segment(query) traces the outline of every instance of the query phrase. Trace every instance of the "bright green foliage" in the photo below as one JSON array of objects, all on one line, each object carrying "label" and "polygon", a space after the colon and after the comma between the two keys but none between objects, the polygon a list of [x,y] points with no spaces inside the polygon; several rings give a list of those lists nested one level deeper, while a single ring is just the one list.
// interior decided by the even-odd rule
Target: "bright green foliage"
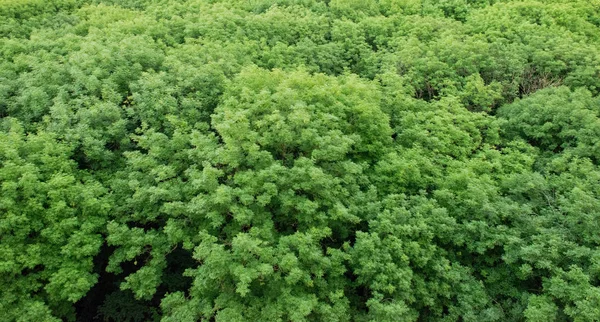
[{"label": "bright green foliage", "polygon": [[597,97],[593,97],[588,91],[581,89],[571,93],[567,88],[561,87],[542,90],[525,99],[506,106],[499,110],[499,116],[508,119],[504,127],[508,138],[520,137],[539,149],[550,158],[555,157],[557,152],[567,153],[574,156],[588,158],[597,164],[600,160],[600,112],[598,108],[600,101]]},{"label": "bright green foliage", "polygon": [[594,0],[137,0],[0,0],[0,321],[600,321],[600,2]]},{"label": "bright green foliage", "polygon": [[322,75],[310,76],[306,72],[284,73],[280,71],[267,72],[251,68],[242,71],[225,94],[228,98],[213,114],[213,124],[223,141],[223,148],[216,153],[213,163],[222,170],[210,170],[222,184],[215,182],[206,187],[207,195],[198,195],[192,202],[205,207],[196,211],[210,221],[201,233],[199,246],[195,248],[194,257],[203,264],[187,274],[194,277],[191,295],[200,302],[199,315],[209,317],[216,313],[217,320],[301,320],[312,319],[337,321],[350,319],[348,301],[344,297],[344,288],[349,285],[345,276],[348,244],[344,243],[365,214],[364,205],[359,204],[368,196],[365,169],[369,166],[364,161],[380,155],[391,135],[386,116],[376,105],[378,94],[374,85],[349,76],[338,79]]},{"label": "bright green foliage", "polygon": [[105,220],[110,205],[102,197],[106,192],[104,188],[87,175],[77,170],[74,162],[68,159],[72,153],[68,147],[56,141],[53,135],[42,132],[25,136],[22,128],[15,119],[4,119],[5,130],[0,137],[0,157],[3,165],[0,170],[1,188],[0,208],[2,212],[0,230],[2,237],[0,248],[2,254],[1,277],[1,308],[8,320],[44,320],[51,319],[49,307],[63,315],[72,316],[73,312],[69,305],[82,298],[97,281],[98,276],[92,272],[94,256],[98,254],[102,241],[100,233],[104,230]]}]

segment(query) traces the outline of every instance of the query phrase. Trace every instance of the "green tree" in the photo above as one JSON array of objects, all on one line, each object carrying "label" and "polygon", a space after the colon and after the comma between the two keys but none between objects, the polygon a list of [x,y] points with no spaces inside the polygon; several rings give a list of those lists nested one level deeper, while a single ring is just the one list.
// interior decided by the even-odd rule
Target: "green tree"
[{"label": "green tree", "polygon": [[0,223],[2,263],[1,268],[1,308],[5,319],[22,321],[39,320],[55,320],[59,317],[74,319],[73,303],[82,298],[97,281],[98,276],[93,271],[93,260],[102,245],[105,221],[112,204],[106,199],[106,189],[96,182],[89,174],[76,169],[76,164],[70,158],[72,151],[70,147],[58,142],[53,134],[44,132],[26,135],[17,120],[8,118],[2,121],[5,132],[0,133],[0,174],[1,188],[0,209],[2,216]]}]

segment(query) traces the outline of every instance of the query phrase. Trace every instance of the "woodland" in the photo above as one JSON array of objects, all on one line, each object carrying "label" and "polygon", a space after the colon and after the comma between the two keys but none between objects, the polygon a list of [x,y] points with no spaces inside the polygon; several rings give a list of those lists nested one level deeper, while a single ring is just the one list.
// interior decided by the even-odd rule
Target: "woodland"
[{"label": "woodland", "polygon": [[0,0],[0,321],[160,321],[164,322],[439,321],[475,322],[498,321],[600,321],[600,0]]}]

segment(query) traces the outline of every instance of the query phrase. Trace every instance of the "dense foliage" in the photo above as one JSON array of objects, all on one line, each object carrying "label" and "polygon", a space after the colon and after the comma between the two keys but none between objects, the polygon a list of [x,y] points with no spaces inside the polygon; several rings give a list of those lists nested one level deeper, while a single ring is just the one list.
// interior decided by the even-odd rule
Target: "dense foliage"
[{"label": "dense foliage", "polygon": [[0,321],[600,321],[600,1],[594,0],[93,0],[0,0]]}]

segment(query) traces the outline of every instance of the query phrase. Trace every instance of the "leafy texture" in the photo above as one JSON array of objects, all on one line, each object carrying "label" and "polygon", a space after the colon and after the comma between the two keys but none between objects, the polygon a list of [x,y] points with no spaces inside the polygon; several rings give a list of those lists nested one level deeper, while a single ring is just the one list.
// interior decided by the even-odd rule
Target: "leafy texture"
[{"label": "leafy texture", "polygon": [[599,321],[600,311],[600,3],[596,0],[378,0],[122,0],[0,0],[0,321]]}]

